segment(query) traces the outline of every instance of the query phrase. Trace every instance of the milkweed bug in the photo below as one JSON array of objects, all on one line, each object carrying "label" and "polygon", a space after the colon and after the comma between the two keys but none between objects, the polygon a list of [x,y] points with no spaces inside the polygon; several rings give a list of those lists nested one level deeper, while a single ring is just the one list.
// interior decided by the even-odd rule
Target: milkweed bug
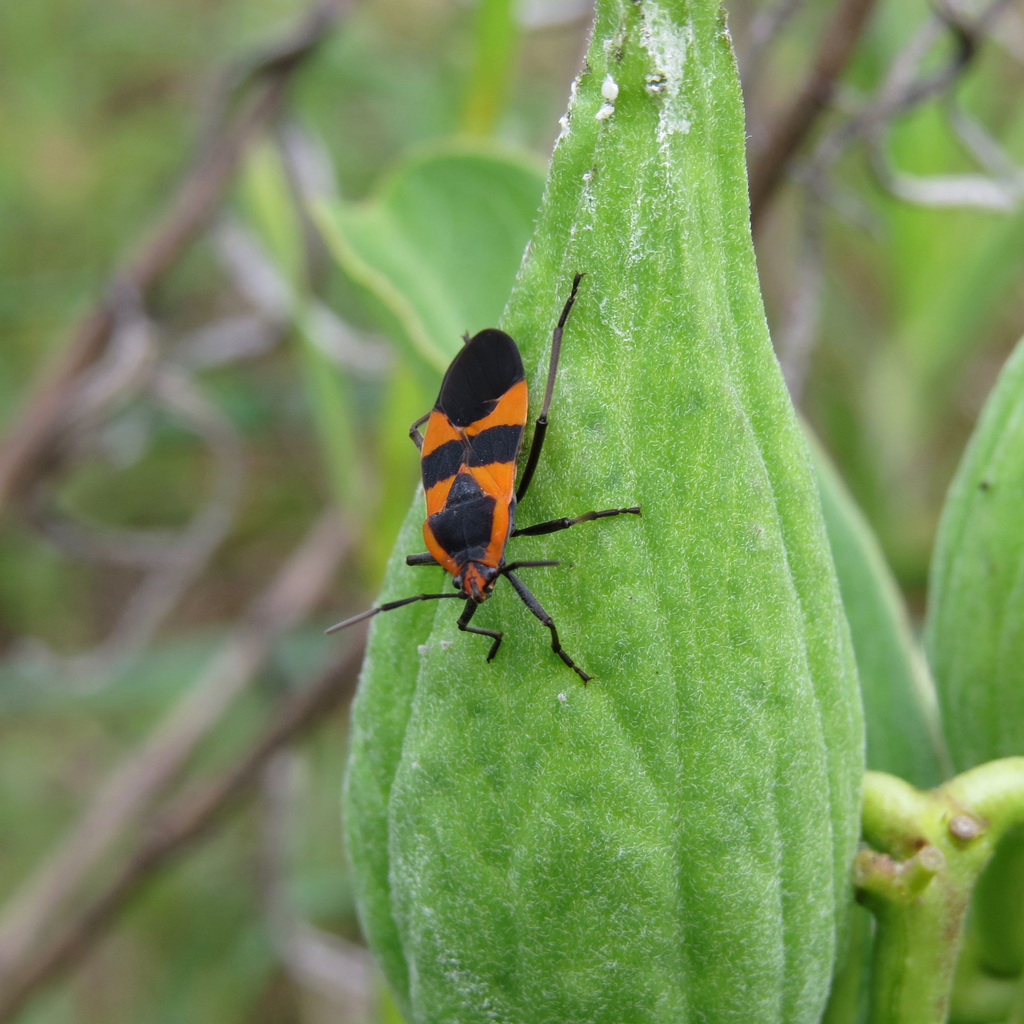
[{"label": "milkweed bug", "polygon": [[458,621],[458,629],[492,638],[487,660],[494,659],[502,641],[502,632],[469,625],[478,606],[490,595],[498,578],[504,575],[527,607],[550,632],[553,652],[586,683],[590,678],[562,648],[553,619],[514,572],[522,568],[559,565],[553,560],[505,562],[505,548],[510,537],[553,533],[583,522],[625,514],[640,515],[640,507],[607,509],[516,528],[513,516],[533,477],[546,433],[563,332],[584,274],[577,274],[552,336],[552,346],[545,393],[525,467],[514,491],[515,469],[528,412],[528,391],[521,357],[515,341],[502,330],[488,328],[469,338],[446,371],[434,408],[411,426],[409,435],[421,452],[421,469],[427,512],[423,532],[428,552],[407,556],[409,566],[441,566],[452,576],[456,593],[422,594],[382,604],[327,629],[330,634],[370,617],[418,601],[453,598],[468,602]]}]

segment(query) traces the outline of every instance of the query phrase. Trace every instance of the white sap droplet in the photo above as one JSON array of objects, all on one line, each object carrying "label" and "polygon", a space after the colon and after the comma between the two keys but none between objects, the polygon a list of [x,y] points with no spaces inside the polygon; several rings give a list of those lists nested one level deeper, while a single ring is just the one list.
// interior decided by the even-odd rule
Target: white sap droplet
[{"label": "white sap droplet", "polygon": [[615,109],[614,103],[618,96],[619,92],[619,87],[611,74],[606,74],[601,87],[601,93],[605,103],[600,107],[595,116],[598,121],[604,121],[611,117]]}]

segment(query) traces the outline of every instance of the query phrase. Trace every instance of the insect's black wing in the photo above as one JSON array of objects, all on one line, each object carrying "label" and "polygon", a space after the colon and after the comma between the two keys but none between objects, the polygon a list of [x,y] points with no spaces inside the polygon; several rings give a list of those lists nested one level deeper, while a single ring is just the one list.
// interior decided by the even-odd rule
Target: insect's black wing
[{"label": "insect's black wing", "polygon": [[435,408],[444,414],[456,428],[465,428],[491,413],[501,398],[517,383],[526,378],[520,354],[514,340],[504,332],[491,327],[476,334],[455,357],[444,378]]}]

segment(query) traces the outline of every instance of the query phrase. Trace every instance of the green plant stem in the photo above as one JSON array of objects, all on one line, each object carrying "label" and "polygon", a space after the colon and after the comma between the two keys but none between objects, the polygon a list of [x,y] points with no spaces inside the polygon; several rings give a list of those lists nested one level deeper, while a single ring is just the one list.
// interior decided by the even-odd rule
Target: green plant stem
[{"label": "green plant stem", "polygon": [[516,0],[481,0],[476,25],[476,51],[474,64],[469,80],[461,127],[466,134],[485,136],[492,135],[508,91],[508,81],[511,73],[517,35]]},{"label": "green plant stem", "polygon": [[1024,823],[1024,757],[1009,757],[989,762],[959,775],[942,786],[935,792],[947,794],[952,802],[986,821],[995,841],[1014,825]]},{"label": "green plant stem", "polygon": [[1024,821],[1024,758],[1006,758],[968,771],[929,793],[918,791],[907,783],[885,773],[869,772],[865,776],[863,814],[864,838],[871,846],[860,851],[854,864],[854,879],[861,899],[878,919],[871,985],[871,1024],[942,1024],[948,1017],[953,978],[972,889],[1003,833]]}]

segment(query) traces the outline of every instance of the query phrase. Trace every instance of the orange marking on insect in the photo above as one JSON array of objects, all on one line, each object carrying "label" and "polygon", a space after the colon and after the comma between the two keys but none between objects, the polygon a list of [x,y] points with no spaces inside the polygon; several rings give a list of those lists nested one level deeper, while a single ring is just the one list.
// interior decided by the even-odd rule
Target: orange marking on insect
[{"label": "orange marking on insect", "polygon": [[514,425],[524,427],[527,419],[528,405],[528,390],[525,378],[511,386],[499,399],[493,411],[489,414],[465,427],[467,436],[476,436],[493,426]]},{"label": "orange marking on insect", "polygon": [[431,412],[424,436],[423,446],[421,452],[421,457],[425,457],[442,445],[450,441],[460,441],[460,434],[443,413],[436,409]]}]

